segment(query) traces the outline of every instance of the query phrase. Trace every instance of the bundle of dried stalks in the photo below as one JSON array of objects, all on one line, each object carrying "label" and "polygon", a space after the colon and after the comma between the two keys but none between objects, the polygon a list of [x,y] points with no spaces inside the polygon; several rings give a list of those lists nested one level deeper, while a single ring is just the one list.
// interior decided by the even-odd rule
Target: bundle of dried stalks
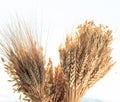
[{"label": "bundle of dried stalks", "polygon": [[[25,95],[24,99],[29,99],[33,102],[79,102],[88,89],[91,87],[100,79],[110,70],[114,63],[111,60],[110,53],[111,55],[111,50],[110,45],[112,40],[111,31],[106,27],[102,25],[98,26],[96,26],[92,21],[90,22],[86,22],[82,25],[78,25],[75,35],[71,35],[67,36],[65,44],[59,48],[60,56],[60,65],[57,66],[53,72],[53,68],[51,58],[48,63],[48,64],[45,69],[45,58],[43,54],[43,49],[38,39],[37,41],[37,35],[35,38],[34,32],[29,28],[20,23],[19,23],[13,27],[9,26],[9,29],[5,29],[5,31],[1,33],[5,34],[1,40],[0,45],[1,53],[4,58],[5,62],[5,66],[6,70],[12,79],[11,81],[17,82],[13,85],[15,91],[20,92],[21,92]],[[3,39],[4,37],[4,43],[3,41],[2,43]]]},{"label": "bundle of dried stalks", "polygon": [[89,21],[91,22],[86,22],[82,25],[79,25],[75,34],[76,35],[73,35],[67,36],[66,41],[64,46],[59,48],[60,56],[60,63],[63,73],[64,73],[68,89],[67,97],[66,97],[68,101],[65,102],[79,102],[82,97],[90,87],[91,87],[100,79],[111,69],[114,64],[111,59],[111,50],[110,46],[112,39],[111,32],[107,27],[102,25],[96,26],[93,21]]}]

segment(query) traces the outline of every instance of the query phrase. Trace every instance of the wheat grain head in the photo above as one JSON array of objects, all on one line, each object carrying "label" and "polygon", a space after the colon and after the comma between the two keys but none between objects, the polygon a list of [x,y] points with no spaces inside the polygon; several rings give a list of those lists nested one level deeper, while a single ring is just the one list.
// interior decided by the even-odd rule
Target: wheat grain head
[{"label": "wheat grain head", "polygon": [[29,97],[32,99],[37,98],[37,99],[41,98],[40,94],[41,94],[39,89],[40,89],[41,85],[42,87],[44,83],[44,76],[45,68],[44,70],[45,59],[43,54],[43,50],[41,45],[39,44],[37,39],[34,33],[36,33],[33,31],[27,26],[19,22],[13,26],[11,25],[9,25],[7,29],[3,30],[2,34],[2,42],[0,42],[1,53],[3,54],[6,61],[5,66],[7,72],[11,77],[13,79],[9,80],[12,81],[17,82],[12,86],[17,86],[17,88],[13,89],[16,91],[21,92],[26,96],[24,97]]},{"label": "wheat grain head", "polygon": [[75,34],[76,35],[71,35],[67,36],[66,41],[64,46],[59,48],[60,56],[60,63],[67,82],[69,84],[67,84],[69,88],[68,92],[68,96],[69,102],[79,102],[82,97],[89,88],[91,87],[109,71],[114,64],[112,60],[111,59],[111,50],[110,46],[112,39],[111,30],[110,30],[105,26],[102,25],[96,26],[93,21],[87,22],[87,21],[83,24],[78,26],[76,31]]}]

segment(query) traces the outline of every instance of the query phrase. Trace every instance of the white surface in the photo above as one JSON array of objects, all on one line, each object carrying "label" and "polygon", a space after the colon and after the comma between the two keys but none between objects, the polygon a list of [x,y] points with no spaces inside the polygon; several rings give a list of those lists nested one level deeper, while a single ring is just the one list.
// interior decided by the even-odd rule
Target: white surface
[{"label": "white surface", "polygon": [[[46,51],[47,56],[52,57],[55,66],[59,61],[59,56],[57,50],[59,43],[64,40],[66,32],[67,34],[71,29],[79,24],[84,23],[85,20],[93,20],[98,24],[100,23],[108,25],[113,31],[114,41],[112,48],[113,46],[113,59],[117,61],[116,65],[114,67],[108,74],[105,78],[101,80],[92,88],[87,92],[86,96],[89,97],[95,98],[99,98],[103,100],[109,100],[112,102],[119,102],[120,100],[120,48],[120,15],[119,11],[120,9],[120,5],[119,7],[120,1],[118,0],[58,0],[7,0],[0,0],[0,28],[4,26],[3,25],[7,24],[8,21],[13,20],[12,18],[17,14],[19,17],[24,19],[31,23],[36,23],[43,26],[40,29],[42,28],[42,34],[43,44],[45,45],[47,40],[48,41],[47,52]],[[19,102],[15,100],[17,100],[18,96],[12,92],[11,85],[11,84],[7,82],[8,77],[3,68],[1,66],[0,71],[0,102],[12,102]],[[48,34],[48,40],[46,37]]]}]

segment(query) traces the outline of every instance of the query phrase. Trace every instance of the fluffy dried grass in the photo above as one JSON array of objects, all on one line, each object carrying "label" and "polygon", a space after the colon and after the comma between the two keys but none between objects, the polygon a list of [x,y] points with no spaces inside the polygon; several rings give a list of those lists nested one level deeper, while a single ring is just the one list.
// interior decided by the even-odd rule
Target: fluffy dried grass
[{"label": "fluffy dried grass", "polygon": [[6,29],[3,33],[4,42],[0,42],[1,53],[4,58],[5,59],[1,58],[7,63],[4,64],[7,72],[15,83],[13,86],[14,87],[14,91],[21,92],[25,95],[24,99],[27,100],[27,99],[32,101],[33,102],[79,102],[89,88],[93,86],[99,79],[103,78],[106,74],[112,67],[114,63],[112,62],[110,54],[111,54],[111,50],[110,46],[112,39],[111,32],[107,27],[102,25],[96,26],[93,21],[87,22],[86,22],[82,25],[80,25],[77,27],[75,35],[71,35],[67,36],[65,44],[59,48],[60,56],[60,65],[57,66],[53,72],[53,68],[51,59],[49,59],[49,61],[45,69],[45,58],[43,54],[43,50],[42,47],[37,38],[33,36],[35,32],[31,31],[31,29],[27,27],[20,23],[19,23],[13,27],[14,26],[8,28],[10,29]]}]

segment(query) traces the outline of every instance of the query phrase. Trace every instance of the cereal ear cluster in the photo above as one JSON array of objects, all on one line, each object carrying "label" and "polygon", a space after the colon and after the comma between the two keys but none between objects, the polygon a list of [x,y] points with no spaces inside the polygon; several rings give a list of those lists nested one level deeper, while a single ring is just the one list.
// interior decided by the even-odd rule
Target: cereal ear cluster
[{"label": "cereal ear cluster", "polygon": [[10,76],[11,78],[12,79],[8,81],[12,81],[16,83],[13,86],[13,90],[16,92],[22,93],[24,97],[22,98],[25,100],[30,100],[33,102],[80,102],[81,98],[85,95],[86,91],[90,88],[98,81],[105,76],[107,72],[111,69],[114,64],[112,60],[111,54],[111,50],[110,46],[112,41],[112,36],[111,34],[112,32],[107,26],[101,25],[96,26],[93,21],[89,21],[88,23],[87,21],[83,24],[79,25],[76,29],[76,30],[75,34],[68,35],[64,44],[63,44],[59,47],[60,63],[57,67],[54,68],[52,64],[52,60],[50,58],[48,63],[46,63],[45,57],[43,53],[43,48],[39,41],[39,38],[36,37],[34,33],[30,28],[28,28],[21,23],[16,24],[14,27],[9,26],[7,30],[6,28],[2,34],[2,38],[0,42],[0,50],[2,57],[3,55],[2,60],[4,60],[4,68],[5,66],[7,72]]}]

